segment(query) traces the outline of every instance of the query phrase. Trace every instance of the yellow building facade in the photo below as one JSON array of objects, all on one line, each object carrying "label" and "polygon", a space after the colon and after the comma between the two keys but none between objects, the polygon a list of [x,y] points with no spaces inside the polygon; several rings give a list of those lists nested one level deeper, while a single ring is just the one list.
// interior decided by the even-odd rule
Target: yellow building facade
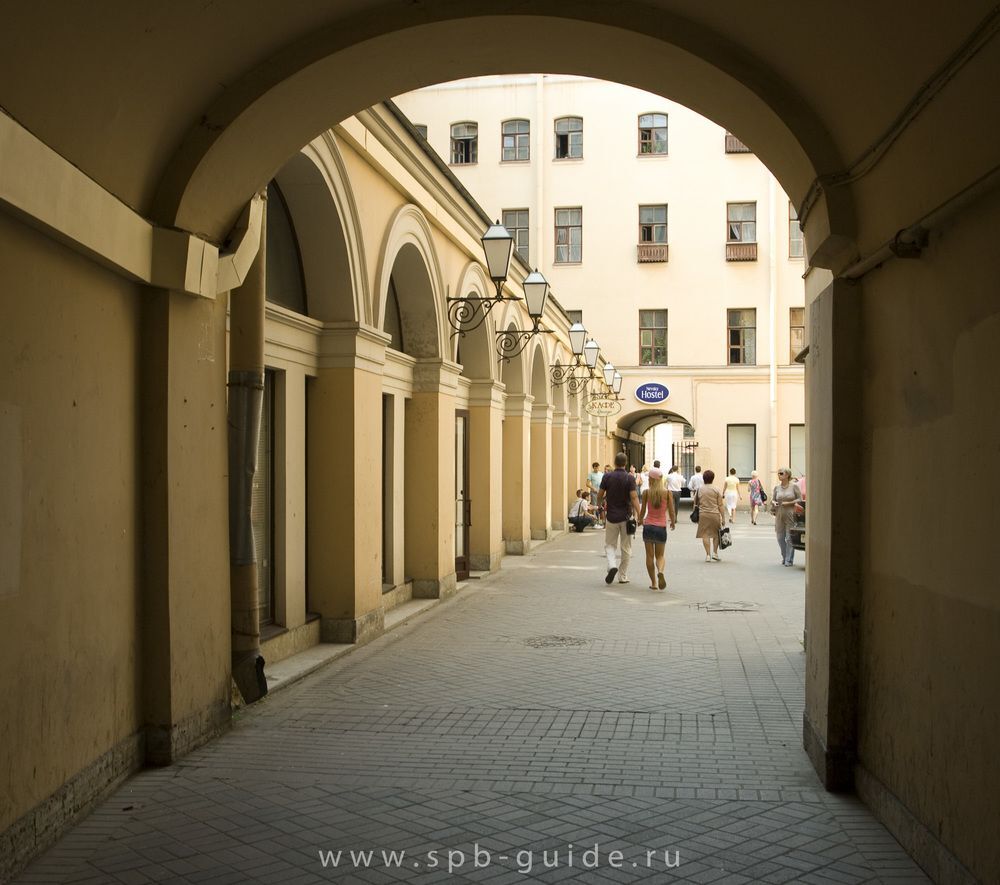
[{"label": "yellow building facade", "polygon": [[[234,671],[233,602],[246,614],[253,567],[231,559],[227,398],[232,394],[226,348],[239,341],[240,372],[264,372],[261,284],[254,269],[265,212],[253,198],[324,132],[390,96],[466,77],[547,70],[626,83],[700,112],[748,145],[780,182],[804,228],[809,507],[803,743],[825,786],[854,790],[938,881],[988,881],[1000,867],[995,830],[1000,706],[988,689],[1000,679],[1000,614],[990,540],[998,529],[995,509],[975,502],[993,473],[1000,434],[992,344],[1000,323],[995,240],[1000,204],[994,85],[1000,77],[1000,14],[990,0],[906,9],[854,0],[795,8],[658,0],[608,5],[498,0],[487,8],[433,0],[411,3],[186,4],[146,7],[110,0],[98,15],[86,4],[21,5],[4,9],[10,40],[0,58],[0,558],[0,748],[0,857],[21,859],[138,764],[170,761],[227,725]],[[285,584],[284,619],[312,611],[333,635],[376,633],[385,601],[379,539],[385,532],[378,478],[388,395],[405,428],[426,430],[411,450],[441,455],[416,493],[451,475],[455,404],[469,381],[469,421],[487,420],[490,450],[503,451],[502,474],[488,473],[501,525],[471,524],[470,552],[489,559],[554,529],[552,484],[535,485],[528,464],[561,457],[559,411],[584,463],[600,448],[602,429],[535,390],[552,358],[550,341],[493,375],[448,350],[443,301],[429,317],[426,290],[445,296],[480,259],[481,220],[442,239],[460,197],[424,188],[402,134],[363,138],[379,187],[371,196],[352,183],[355,206],[348,277],[369,287],[312,291],[313,323],[270,309],[274,400],[289,383],[295,395],[273,426],[306,419],[306,465],[282,479],[283,539],[275,528],[275,576]],[[416,593],[447,593],[455,570],[454,513],[443,515],[444,483],[430,494],[426,522],[393,537],[393,561]],[[415,330],[398,358],[380,317],[385,266],[409,280],[428,239],[409,206],[425,216],[439,263],[400,302],[402,331]],[[940,458],[942,440],[959,441],[958,480],[939,493],[923,479]],[[394,226],[407,243],[387,266],[380,252]],[[319,403],[336,403],[348,418],[317,420]],[[561,337],[568,325],[554,304],[545,317]],[[321,254],[341,281],[344,251]],[[332,456],[323,464],[310,440],[314,431]],[[510,288],[515,293],[528,267],[515,265]]]}]

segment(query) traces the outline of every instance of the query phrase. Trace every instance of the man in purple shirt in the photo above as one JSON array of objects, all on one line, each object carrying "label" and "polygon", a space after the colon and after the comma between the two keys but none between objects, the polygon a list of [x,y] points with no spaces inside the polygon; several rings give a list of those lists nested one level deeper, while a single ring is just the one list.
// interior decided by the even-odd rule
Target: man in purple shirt
[{"label": "man in purple shirt", "polygon": [[[611,585],[617,573],[619,583],[629,583],[628,570],[631,553],[632,535],[628,534],[626,529],[628,517],[633,514],[637,520],[640,508],[635,479],[626,469],[627,456],[623,451],[615,455],[615,470],[606,474],[601,481],[598,506],[606,506],[605,539],[605,550],[609,567],[604,581]],[[618,560],[618,548],[620,544],[620,564]]]}]

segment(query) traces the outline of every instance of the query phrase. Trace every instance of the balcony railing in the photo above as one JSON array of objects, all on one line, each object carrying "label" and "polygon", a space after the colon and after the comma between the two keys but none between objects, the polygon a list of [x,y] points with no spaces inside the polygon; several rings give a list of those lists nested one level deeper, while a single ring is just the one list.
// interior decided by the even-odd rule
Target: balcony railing
[{"label": "balcony railing", "polygon": [[668,244],[662,244],[642,243],[637,245],[637,263],[646,263],[667,262],[669,257],[669,248]]},{"label": "balcony railing", "polygon": [[739,139],[728,131],[725,136],[725,151],[727,154],[736,153],[752,153],[751,149]]},{"label": "balcony railing", "polygon": [[726,260],[734,262],[757,261],[757,242],[747,243],[734,242],[736,243],[726,243]]}]

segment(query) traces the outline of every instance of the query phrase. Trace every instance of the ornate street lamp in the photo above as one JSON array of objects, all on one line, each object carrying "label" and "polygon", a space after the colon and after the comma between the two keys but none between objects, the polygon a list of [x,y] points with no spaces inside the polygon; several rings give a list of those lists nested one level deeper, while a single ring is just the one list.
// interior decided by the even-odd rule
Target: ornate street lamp
[{"label": "ornate street lamp", "polygon": [[623,381],[623,377],[616,369],[613,373],[613,380],[611,386],[612,390],[616,397],[617,397],[621,390]]},{"label": "ornate street lamp", "polygon": [[456,334],[464,335],[480,326],[490,311],[498,304],[505,301],[518,301],[523,300],[518,296],[503,296],[502,287],[507,278],[513,250],[513,236],[497,221],[487,229],[481,240],[486,258],[488,273],[496,288],[496,296],[487,298],[472,294],[462,297],[448,297],[448,320],[454,331],[452,337]]},{"label": "ornate street lamp", "polygon": [[511,329],[496,332],[496,350],[499,357],[504,360],[508,360],[520,354],[531,339],[541,333],[552,334],[553,330],[542,328],[540,323],[549,289],[549,284],[542,274],[536,268],[525,279],[522,285],[525,295],[526,308],[532,320],[532,327],[526,330],[518,329]]},{"label": "ornate street lamp", "polygon": [[599,346],[595,340],[591,338],[584,347],[584,356],[586,364],[592,370],[596,368],[600,350]]},{"label": "ornate street lamp", "polygon": [[[584,364],[582,360],[587,332],[585,328],[581,323],[577,322],[570,327],[569,332],[570,345],[573,355],[573,361],[564,365],[555,365],[550,367],[550,374],[553,385],[560,386],[568,381],[570,385],[569,390],[574,396],[584,384],[589,380],[592,373]],[[583,374],[577,372],[581,368],[585,369]]]},{"label": "ornate street lamp", "polygon": [[613,382],[616,371],[614,365],[610,363],[606,363],[603,369],[603,375],[604,381],[608,388],[612,387]]}]

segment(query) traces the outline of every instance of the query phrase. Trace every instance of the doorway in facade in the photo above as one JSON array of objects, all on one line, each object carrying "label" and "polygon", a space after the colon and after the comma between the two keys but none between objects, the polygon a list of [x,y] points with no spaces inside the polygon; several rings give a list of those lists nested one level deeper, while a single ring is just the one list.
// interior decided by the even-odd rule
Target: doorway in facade
[{"label": "doorway in facade", "polygon": [[469,482],[469,412],[462,410],[456,410],[455,417],[456,426],[455,435],[455,569],[457,580],[466,580],[469,576],[469,534],[471,503],[468,496]]}]

